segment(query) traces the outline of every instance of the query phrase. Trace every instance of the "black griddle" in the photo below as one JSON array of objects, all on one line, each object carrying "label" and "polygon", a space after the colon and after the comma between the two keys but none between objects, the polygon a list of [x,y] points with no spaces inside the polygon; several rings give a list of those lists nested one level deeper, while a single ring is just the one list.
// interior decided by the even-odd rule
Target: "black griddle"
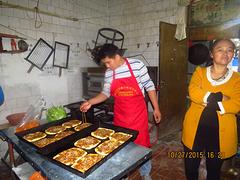
[{"label": "black griddle", "polygon": [[[53,122],[48,123],[31,129],[16,133],[15,132],[16,135],[20,140],[25,142],[36,148],[37,152],[43,155],[43,158],[54,163],[55,164],[75,174],[84,178],[88,176],[90,174],[95,170],[107,160],[124,147],[130,142],[135,140],[137,138],[138,132],[138,131],[113,125],[111,124],[100,123],[94,124],[80,131],[75,132],[75,133],[64,138],[60,140],[50,144],[42,148],[37,147],[33,143],[29,142],[23,138],[24,135],[38,131],[42,131],[43,132],[48,128],[52,126],[59,125],[70,120],[72,120],[72,118],[67,118],[65,119],[64,119]],[[78,140],[80,139],[91,135],[91,132],[95,131],[98,127],[104,127],[110,129],[112,129],[116,132],[122,132],[133,135],[132,136],[132,137],[122,144],[116,149],[106,156],[104,158],[89,169],[83,173],[79,171],[53,159],[54,156],[59,153],[72,147],[74,147],[74,143]],[[85,150],[89,153],[95,153],[94,148],[90,150]],[[106,140],[101,140],[102,143]],[[73,128],[69,129],[72,130]]]},{"label": "black griddle", "polygon": [[[65,146],[70,142],[74,141],[77,139],[82,137],[82,130],[83,132],[87,131],[91,131],[93,125],[85,128],[80,131],[75,131],[74,128],[68,128],[68,130],[71,130],[75,132],[75,133],[50,144],[45,146],[41,148],[28,141],[23,138],[25,134],[33,133],[39,131],[43,132],[47,129],[52,126],[60,125],[65,122],[72,120],[72,118],[67,118],[60,120],[44,124],[34,128],[16,133],[14,134],[22,141],[23,141],[32,146],[37,150],[37,152],[43,155],[46,155],[50,153],[55,151],[57,149]],[[54,135],[47,135],[47,137],[54,137]]]},{"label": "black griddle", "polygon": [[[122,132],[133,135],[132,136],[132,137],[122,144],[116,149],[106,156],[101,160],[93,166],[83,173],[73,168],[53,159],[54,156],[61,152],[70,148],[74,147],[74,142],[71,142],[66,146],[56,150],[56,151],[45,156],[43,157],[50,161],[59,166],[75,174],[84,178],[86,177],[99,167],[101,165],[115,154],[124,147],[130,142],[135,140],[139,132],[131,129],[124,128],[117,126],[106,124],[95,124],[92,126],[86,131],[82,131],[81,133],[81,137],[79,138],[90,136],[92,131],[94,131],[99,127],[104,127],[106,128],[115,130],[115,132]],[[87,151],[89,153],[95,153],[94,148],[90,150],[84,150]],[[108,140],[108,139],[104,140],[101,140],[101,142]],[[99,146],[101,144],[100,142]]]}]

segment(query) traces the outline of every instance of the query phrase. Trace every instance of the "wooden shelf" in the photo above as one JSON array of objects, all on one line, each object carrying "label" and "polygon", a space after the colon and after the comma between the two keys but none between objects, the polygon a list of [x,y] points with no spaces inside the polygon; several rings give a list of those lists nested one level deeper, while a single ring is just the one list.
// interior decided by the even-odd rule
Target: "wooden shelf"
[{"label": "wooden shelf", "polygon": [[4,51],[0,51],[0,53],[13,54],[15,54],[24,52],[26,51],[19,50],[15,50],[11,51],[3,50]]}]

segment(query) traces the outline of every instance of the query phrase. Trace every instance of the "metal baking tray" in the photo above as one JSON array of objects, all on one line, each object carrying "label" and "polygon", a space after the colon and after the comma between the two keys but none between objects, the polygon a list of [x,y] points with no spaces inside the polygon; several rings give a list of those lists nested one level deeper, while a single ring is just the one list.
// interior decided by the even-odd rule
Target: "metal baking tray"
[{"label": "metal baking tray", "polygon": [[[29,144],[35,148],[36,148],[37,152],[43,155],[46,155],[53,152],[57,149],[65,146],[70,142],[74,141],[77,139],[82,137],[82,132],[86,132],[90,131],[94,128],[93,125],[90,126],[83,129],[79,131],[75,131],[74,128],[70,128],[67,130],[71,130],[75,132],[75,133],[72,134],[55,142],[52,143],[41,148],[28,141],[23,138],[25,134],[33,133],[39,131],[43,132],[48,128],[52,126],[60,125],[65,122],[72,120],[73,119],[69,117],[64,119],[52,122],[47,123],[27,130],[15,133],[15,134],[20,140],[25,142],[28,144]],[[52,137],[55,135],[47,135],[47,137]]]},{"label": "metal baking tray", "polygon": [[[132,136],[132,137],[122,144],[116,149],[106,156],[101,160],[93,166],[83,173],[62,163],[53,159],[53,157],[59,153],[72,147],[74,147],[74,141],[69,142],[67,145],[61,148],[56,148],[55,151],[43,157],[57,165],[71,172],[84,178],[88,176],[90,174],[100,166],[107,160],[124,147],[130,142],[135,140],[138,134],[138,131],[121,127],[112,125],[111,124],[107,124],[101,123],[103,124],[95,124],[85,131],[78,131],[81,133],[75,134],[72,135],[78,138],[75,139],[77,140],[84,137],[90,136],[92,131],[94,131],[99,127],[104,127],[109,129],[113,129],[116,132],[122,132],[133,135]],[[95,153],[94,148],[90,150],[85,150],[89,153]],[[109,139],[107,139],[105,140],[100,140],[103,142],[107,140]]]}]

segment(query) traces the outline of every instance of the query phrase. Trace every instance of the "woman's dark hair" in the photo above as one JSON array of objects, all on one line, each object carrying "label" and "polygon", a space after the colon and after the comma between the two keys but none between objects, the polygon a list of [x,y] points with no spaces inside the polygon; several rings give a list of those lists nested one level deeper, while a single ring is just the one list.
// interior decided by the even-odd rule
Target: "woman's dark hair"
[{"label": "woman's dark hair", "polygon": [[219,42],[223,41],[227,41],[232,44],[232,45],[235,50],[236,47],[234,43],[229,39],[219,39],[215,40],[210,48],[211,53],[215,47],[216,47]]},{"label": "woman's dark hair", "polygon": [[118,55],[122,56],[122,52],[121,51],[116,45],[112,44],[103,44],[105,45],[95,47],[92,53],[92,55],[94,59],[94,61],[98,64],[100,64],[100,61],[105,58],[107,57],[112,58],[116,55]]}]

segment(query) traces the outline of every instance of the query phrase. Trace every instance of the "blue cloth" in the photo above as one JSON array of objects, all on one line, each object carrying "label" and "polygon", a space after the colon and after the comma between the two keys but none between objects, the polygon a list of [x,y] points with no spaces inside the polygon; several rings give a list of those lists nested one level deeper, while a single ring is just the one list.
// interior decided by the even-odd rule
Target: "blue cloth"
[{"label": "blue cloth", "polygon": [[2,105],[4,101],[4,96],[3,91],[1,85],[0,88],[0,105]]},{"label": "blue cloth", "polygon": [[151,160],[149,160],[145,162],[139,169],[139,170],[141,176],[145,176],[150,175],[151,170],[152,166],[151,164]]}]

